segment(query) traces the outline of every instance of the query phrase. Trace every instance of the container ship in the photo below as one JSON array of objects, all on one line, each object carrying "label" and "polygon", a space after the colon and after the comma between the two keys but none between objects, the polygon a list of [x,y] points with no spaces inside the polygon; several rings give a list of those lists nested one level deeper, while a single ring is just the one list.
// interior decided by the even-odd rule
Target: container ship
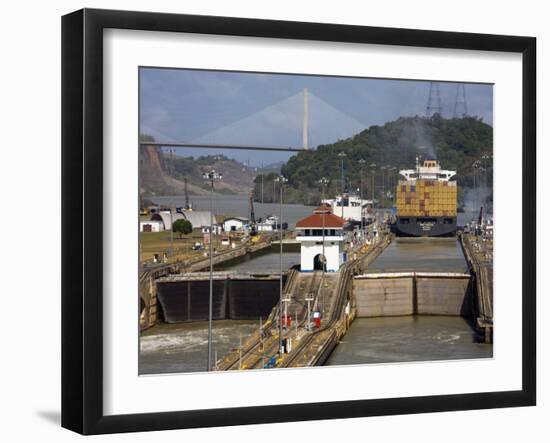
[{"label": "container ship", "polygon": [[456,232],[457,200],[457,185],[454,179],[457,171],[442,170],[436,160],[424,160],[421,166],[417,158],[416,169],[403,170],[399,172],[405,179],[398,182],[396,192],[396,204],[397,210],[395,223],[392,228],[397,236],[410,237],[441,237],[454,236]]}]

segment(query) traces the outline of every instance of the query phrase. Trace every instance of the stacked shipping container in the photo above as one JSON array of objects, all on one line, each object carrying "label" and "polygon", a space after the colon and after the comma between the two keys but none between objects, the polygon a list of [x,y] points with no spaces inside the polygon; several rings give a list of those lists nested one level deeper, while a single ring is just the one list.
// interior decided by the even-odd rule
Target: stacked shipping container
[{"label": "stacked shipping container", "polygon": [[457,187],[455,181],[443,181],[419,179],[415,181],[399,181],[397,188],[397,216],[456,216],[457,212]]}]

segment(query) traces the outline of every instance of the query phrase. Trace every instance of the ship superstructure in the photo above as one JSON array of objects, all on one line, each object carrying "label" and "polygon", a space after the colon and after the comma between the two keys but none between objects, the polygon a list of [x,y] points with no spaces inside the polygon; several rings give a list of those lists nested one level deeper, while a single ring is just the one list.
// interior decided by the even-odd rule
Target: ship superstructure
[{"label": "ship superstructure", "polygon": [[357,195],[346,193],[342,195],[338,195],[332,199],[326,199],[322,200],[322,203],[329,205],[333,213],[339,216],[351,224],[360,224],[362,218],[365,223],[369,223],[372,222],[373,215],[372,210],[373,207],[372,200],[362,199]]},{"label": "ship superstructure", "polygon": [[425,160],[420,165],[417,158],[416,169],[401,170],[400,174],[406,179],[398,182],[396,192],[397,214],[394,228],[396,235],[417,237],[426,236],[433,237],[450,236],[454,235],[456,231],[457,199],[457,185],[455,179],[456,171],[441,169],[436,160]]}]

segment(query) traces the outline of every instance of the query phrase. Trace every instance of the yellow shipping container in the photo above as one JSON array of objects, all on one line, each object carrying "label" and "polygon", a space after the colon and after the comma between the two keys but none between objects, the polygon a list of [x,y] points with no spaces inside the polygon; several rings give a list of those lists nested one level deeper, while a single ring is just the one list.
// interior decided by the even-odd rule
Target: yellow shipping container
[{"label": "yellow shipping container", "polygon": [[442,216],[445,214],[456,215],[456,201],[457,189],[454,183],[446,182],[440,182],[428,180],[417,180],[417,183],[409,183],[405,181],[400,181],[397,186],[396,193],[396,203],[398,215],[423,216]]}]

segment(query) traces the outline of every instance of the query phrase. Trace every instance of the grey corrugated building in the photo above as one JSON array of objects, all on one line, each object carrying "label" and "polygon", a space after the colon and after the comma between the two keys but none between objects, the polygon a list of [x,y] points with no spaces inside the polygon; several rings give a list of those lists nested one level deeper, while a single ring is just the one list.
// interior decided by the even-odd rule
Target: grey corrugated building
[{"label": "grey corrugated building", "polygon": [[[182,213],[184,218],[191,222],[193,228],[201,228],[210,226],[210,211],[183,211]],[[213,218],[213,224],[216,225],[217,223],[215,216]]]},{"label": "grey corrugated building", "polygon": [[[172,226],[171,221],[175,221],[179,219],[186,219],[192,224],[193,228],[204,230],[210,226],[210,211],[191,211],[173,212],[171,217],[169,211],[161,211],[151,216],[151,220],[162,221],[164,225],[164,230],[170,230]],[[213,225],[217,224],[215,216],[213,218]]]}]

